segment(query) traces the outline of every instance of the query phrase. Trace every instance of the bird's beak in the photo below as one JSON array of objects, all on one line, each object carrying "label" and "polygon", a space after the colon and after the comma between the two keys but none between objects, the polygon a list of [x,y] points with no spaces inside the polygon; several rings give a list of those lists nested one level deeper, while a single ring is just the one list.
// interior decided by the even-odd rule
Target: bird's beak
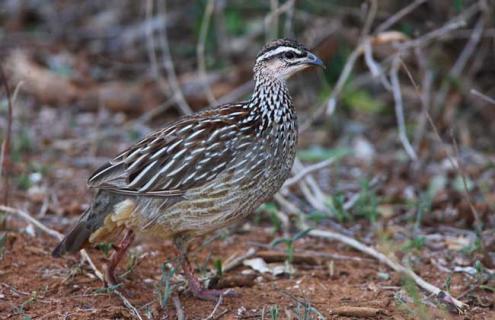
[{"label": "bird's beak", "polygon": [[323,61],[314,54],[308,51],[306,59],[301,63],[318,66],[324,69],[325,69],[325,65],[324,65]]}]

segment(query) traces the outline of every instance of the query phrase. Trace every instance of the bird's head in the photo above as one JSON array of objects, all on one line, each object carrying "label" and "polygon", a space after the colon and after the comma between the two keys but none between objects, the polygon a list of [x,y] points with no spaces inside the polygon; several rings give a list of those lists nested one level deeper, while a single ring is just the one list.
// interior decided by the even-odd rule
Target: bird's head
[{"label": "bird's head", "polygon": [[280,39],[269,42],[265,45],[257,56],[256,63],[254,68],[255,72],[281,79],[286,79],[297,72],[312,66],[318,66],[324,68],[324,64],[318,57],[296,41],[287,39]]}]

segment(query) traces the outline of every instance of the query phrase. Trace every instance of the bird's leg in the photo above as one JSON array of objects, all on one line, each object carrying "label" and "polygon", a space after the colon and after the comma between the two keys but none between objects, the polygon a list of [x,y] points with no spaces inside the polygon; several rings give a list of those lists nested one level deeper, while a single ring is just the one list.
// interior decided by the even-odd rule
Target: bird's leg
[{"label": "bird's leg", "polygon": [[188,281],[190,291],[191,291],[194,296],[200,299],[207,300],[217,300],[221,296],[234,296],[235,294],[233,290],[229,289],[228,290],[208,289],[204,288],[198,278],[195,274],[188,259],[187,254],[187,244],[179,240],[175,241],[179,254],[179,262],[183,270],[185,276]]},{"label": "bird's leg", "polygon": [[108,287],[110,286],[114,286],[118,284],[118,282],[115,277],[114,273],[117,266],[125,254],[132,243],[135,237],[133,231],[129,229],[125,229],[125,233],[124,236],[117,246],[114,246],[114,250],[111,255],[109,262],[104,264],[103,267],[105,285]]}]

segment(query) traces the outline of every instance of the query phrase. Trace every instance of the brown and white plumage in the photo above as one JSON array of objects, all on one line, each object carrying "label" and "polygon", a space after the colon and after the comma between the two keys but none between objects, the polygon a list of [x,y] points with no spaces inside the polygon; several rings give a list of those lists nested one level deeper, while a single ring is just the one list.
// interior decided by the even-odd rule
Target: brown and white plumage
[{"label": "brown and white plumage", "polygon": [[91,207],[81,218],[76,226],[53,252],[57,257],[66,252],[75,252],[88,242],[93,243],[113,238],[123,229],[164,238],[180,239],[177,243],[187,244],[188,240],[195,236],[207,233],[230,224],[244,217],[276,192],[288,176],[294,160],[297,140],[297,122],[285,81],[291,74],[311,65],[321,65],[321,61],[301,45],[292,40],[276,40],[264,47],[258,56],[254,69],[255,75],[255,89],[251,99],[242,103],[224,105],[187,116],[150,135],[123,152],[94,172],[87,183],[96,192]]}]

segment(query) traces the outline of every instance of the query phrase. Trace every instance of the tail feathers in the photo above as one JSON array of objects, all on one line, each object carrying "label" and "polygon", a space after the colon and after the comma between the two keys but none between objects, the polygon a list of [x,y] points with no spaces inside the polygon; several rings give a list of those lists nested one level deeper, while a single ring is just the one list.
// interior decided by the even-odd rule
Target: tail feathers
[{"label": "tail feathers", "polygon": [[79,251],[87,242],[92,232],[90,227],[88,223],[84,218],[87,212],[86,212],[81,220],[79,220],[77,224],[64,238],[56,247],[53,251],[52,254],[53,257],[60,257],[67,253],[75,253]]}]

